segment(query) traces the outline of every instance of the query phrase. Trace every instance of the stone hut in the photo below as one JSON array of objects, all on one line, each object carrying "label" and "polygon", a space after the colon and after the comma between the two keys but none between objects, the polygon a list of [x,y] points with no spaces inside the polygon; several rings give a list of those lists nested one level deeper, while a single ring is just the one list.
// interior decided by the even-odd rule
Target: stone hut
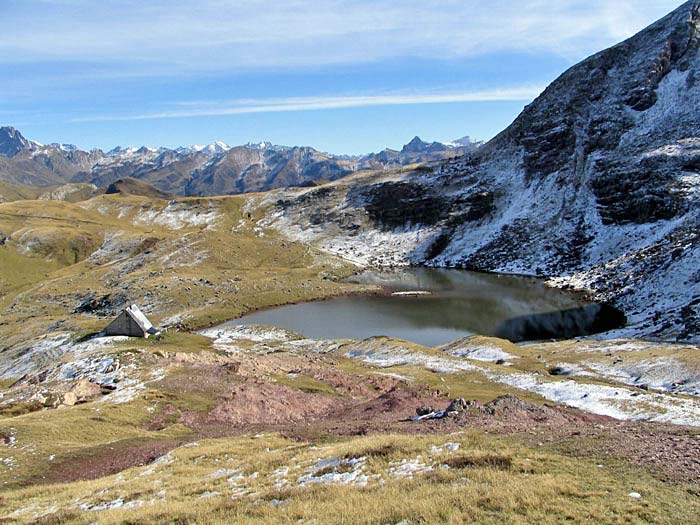
[{"label": "stone hut", "polygon": [[137,305],[133,304],[123,310],[120,315],[109,324],[104,331],[107,336],[119,336],[140,337],[147,338],[152,335],[157,335],[161,332],[156,329],[148,319],[138,307]]}]

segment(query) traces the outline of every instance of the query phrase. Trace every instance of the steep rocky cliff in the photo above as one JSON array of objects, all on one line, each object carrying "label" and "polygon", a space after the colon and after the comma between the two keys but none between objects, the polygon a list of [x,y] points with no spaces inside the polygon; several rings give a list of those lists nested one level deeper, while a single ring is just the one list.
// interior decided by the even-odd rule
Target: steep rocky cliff
[{"label": "steep rocky cliff", "polygon": [[512,125],[476,152],[412,172],[396,172],[379,179],[356,179],[322,196],[317,189],[300,197],[288,194],[279,203],[276,224],[293,234],[322,244],[325,248],[362,261],[402,263],[417,262],[490,271],[548,275],[557,286],[575,286],[622,307],[628,315],[634,335],[700,340],[700,53],[700,3],[692,0],[629,40],[593,56],[565,72],[522,112]]}]

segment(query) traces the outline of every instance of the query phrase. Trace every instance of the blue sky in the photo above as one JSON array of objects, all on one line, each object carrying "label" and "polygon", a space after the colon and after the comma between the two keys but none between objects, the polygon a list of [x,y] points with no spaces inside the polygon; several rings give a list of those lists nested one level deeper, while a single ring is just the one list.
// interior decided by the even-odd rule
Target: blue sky
[{"label": "blue sky", "polygon": [[401,146],[417,134],[426,140],[450,140],[466,135],[485,140],[502,130],[545,86],[578,60],[628,37],[682,4],[678,1],[652,0],[438,0],[198,0],[0,0],[0,124],[17,126],[28,137],[41,142],[62,142],[106,149],[118,145],[178,146],[222,140],[232,145],[262,140],[291,145],[308,145],[337,153],[360,153]]}]

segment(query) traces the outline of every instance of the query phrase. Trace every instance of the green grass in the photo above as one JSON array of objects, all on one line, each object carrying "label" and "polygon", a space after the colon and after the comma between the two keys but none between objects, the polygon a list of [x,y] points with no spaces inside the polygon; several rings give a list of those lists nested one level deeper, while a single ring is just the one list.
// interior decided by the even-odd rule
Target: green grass
[{"label": "green grass", "polygon": [[[174,462],[137,468],[96,480],[46,486],[37,483],[48,470],[142,443],[161,443],[194,439],[192,431],[177,423],[180,414],[206,415],[230,381],[224,374],[215,378],[207,364],[249,359],[254,369],[254,355],[224,356],[203,336],[172,329],[161,338],[123,343],[108,352],[133,357],[141,375],[161,366],[169,369],[166,379],[148,385],[137,400],[122,404],[96,402],[53,410],[41,410],[26,399],[2,410],[0,434],[16,436],[16,447],[0,447],[0,458],[12,457],[12,468],[0,463],[0,518],[25,523],[206,523],[392,523],[693,523],[699,509],[698,500],[682,487],[660,483],[632,464],[599,469],[593,461],[542,448],[533,449],[514,440],[469,433],[447,436],[387,436],[343,437],[319,435],[307,444],[291,441],[274,434],[206,441],[174,452]],[[29,201],[0,204],[0,230],[13,239],[0,249],[0,340],[5,348],[48,333],[54,325],[77,335],[99,332],[110,319],[75,313],[75,307],[84,297],[124,294],[128,301],[151,306],[150,316],[157,324],[169,320],[183,329],[210,326],[259,308],[325,297],[364,289],[338,281],[357,268],[301,243],[288,241],[275,231],[258,228],[248,217],[248,197],[193,198],[177,200],[202,213],[214,207],[219,213],[216,224],[175,229],[159,223],[142,221],[145,212],[160,212],[168,203],[134,196],[102,196],[81,204]],[[489,401],[508,392],[541,404],[542,398],[488,380],[480,372],[436,373],[419,366],[396,366],[382,369],[343,357],[348,345],[330,357],[340,370],[363,377],[388,372],[412,377],[415,383],[454,397]],[[517,346],[494,339],[475,338],[473,342],[495,345],[518,357],[507,370],[544,374],[553,362],[578,362],[591,356],[577,353],[576,342]],[[353,458],[367,456],[365,475],[379,476],[365,488],[325,485],[297,488],[295,482],[321,457]],[[308,375],[289,376],[274,362],[259,376],[315,395],[338,396],[335,388]],[[380,351],[394,349],[459,362],[444,352],[386,338],[353,344]],[[418,457],[435,463],[435,471],[411,479],[396,479],[388,473],[394,462]],[[77,507],[120,499],[145,502],[141,508],[85,513]],[[240,497],[226,478],[211,478],[211,473],[224,467],[242,471],[249,494]],[[120,249],[105,257],[89,257],[106,239],[121,238]],[[275,489],[273,471],[289,466],[291,487]],[[460,451],[430,456],[430,446],[458,440]],[[624,356],[629,360],[671,356],[662,348]],[[676,354],[689,367],[698,360],[691,350]],[[480,368],[503,372],[503,366],[478,362]],[[157,417],[164,419],[159,430],[147,430]],[[292,352],[274,356],[281,360],[299,358]],[[628,492],[642,492],[643,500],[629,499]],[[14,379],[0,381],[0,388],[9,389]],[[202,499],[207,490],[222,495]],[[274,498],[285,501],[281,506],[269,505]],[[266,212],[256,207],[254,220]],[[32,510],[7,518],[21,508]],[[242,343],[245,351],[256,345]]]},{"label": "green grass", "polygon": [[131,439],[146,440],[176,439],[188,435],[191,431],[179,426],[173,426],[163,431],[151,432],[142,428],[152,416],[146,409],[150,406],[148,396],[125,404],[113,404],[94,402],[67,408],[37,411],[14,417],[0,419],[0,432],[6,435],[14,435],[18,444],[17,448],[3,450],[3,456],[11,455],[14,459],[16,467],[11,470],[6,468],[0,469],[0,486],[11,486],[24,483],[41,476],[47,465],[47,458],[53,456],[56,462],[69,461],[73,458],[85,455],[86,451],[94,451],[117,442]]},{"label": "green grass", "polygon": [[6,182],[0,181],[0,202],[9,202],[23,200],[36,199],[47,188],[11,184]]},{"label": "green grass", "polygon": [[[0,325],[0,339],[11,345],[28,338],[42,336],[51,324],[68,318],[75,332],[98,332],[106,322],[93,317],[73,314],[81,297],[120,294],[129,302],[155,305],[149,315],[156,323],[177,318],[181,327],[187,329],[210,326],[261,308],[336,295],[364,288],[328,279],[329,274],[341,279],[355,271],[356,267],[303,244],[289,241],[272,230],[260,230],[249,218],[245,207],[248,197],[184,198],[178,201],[198,214],[216,210],[216,223],[208,226],[189,226],[177,229],[161,223],[143,221],[144,213],[160,213],[169,203],[135,196],[100,196],[79,205],[52,201],[28,201],[0,204],[0,231],[13,239],[0,248],[0,314],[5,322]],[[96,259],[87,259],[106,239],[120,249]]]},{"label": "green grass", "polygon": [[160,336],[150,338],[140,342],[141,347],[155,353],[163,354],[170,353],[195,353],[204,351],[213,352],[217,352],[212,346],[212,341],[208,338],[194,333],[184,332],[172,331],[163,332]]},{"label": "green grass", "polygon": [[[179,523],[221,524],[314,522],[327,524],[448,523],[525,524],[529,523],[662,524],[693,523],[700,508],[697,498],[681,488],[665,485],[636,470],[618,472],[599,468],[592,462],[569,458],[547,450],[530,448],[470,432],[447,437],[379,436],[347,438],[318,447],[286,440],[273,434],[206,441],[170,453],[171,460],[155,465],[127,470],[120,475],[87,482],[23,488],[4,492],[5,512],[25,511],[15,514],[18,523],[28,523],[47,510],[60,509],[57,513],[48,515],[44,523]],[[346,463],[336,467],[314,467],[319,458],[351,458],[366,457],[362,473],[369,476],[366,487],[326,484],[299,486],[295,481],[305,474],[353,471]],[[432,471],[409,478],[396,478],[391,472],[402,460],[416,460],[433,467]],[[117,501],[142,502],[139,508],[83,512],[77,507]],[[431,452],[431,446],[440,446],[449,441],[461,444],[458,451]],[[632,490],[644,496],[640,501],[627,496]],[[282,477],[290,482],[284,486],[274,486]],[[274,499],[284,503],[272,505]]]}]

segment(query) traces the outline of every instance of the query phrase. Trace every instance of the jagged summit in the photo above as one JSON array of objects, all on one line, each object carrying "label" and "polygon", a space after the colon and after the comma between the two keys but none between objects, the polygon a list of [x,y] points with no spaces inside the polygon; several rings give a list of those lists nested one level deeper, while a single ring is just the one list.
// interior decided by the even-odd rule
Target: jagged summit
[{"label": "jagged summit", "polygon": [[264,141],[233,147],[220,141],[205,145],[195,145],[173,149],[142,147],[116,147],[106,152],[99,150],[85,152],[72,145],[55,143],[45,146],[26,140],[15,129],[7,128],[5,142],[7,162],[0,162],[0,181],[18,184],[49,186],[77,182],[105,187],[119,179],[129,177],[141,180],[167,193],[178,194],[208,195],[262,191],[281,187],[312,184],[317,182],[334,180],[358,170],[393,168],[415,163],[438,161],[473,150],[477,145],[429,143],[416,139],[402,151],[386,150],[380,153],[360,156],[338,155],[322,152],[310,147],[277,145]]},{"label": "jagged summit", "polygon": [[12,127],[7,126],[3,127],[0,127],[0,155],[8,157],[13,157],[23,151],[36,149],[38,144],[28,140],[21,133],[21,132]]},{"label": "jagged summit", "polygon": [[427,143],[423,142],[419,136],[415,136],[410,142],[403,146],[402,152],[415,152],[422,151],[427,145]]},{"label": "jagged summit", "polygon": [[464,144],[447,144],[435,141],[431,143],[425,142],[419,137],[415,136],[408,144],[404,145],[401,151],[403,153],[430,153],[443,151],[463,145]]}]

